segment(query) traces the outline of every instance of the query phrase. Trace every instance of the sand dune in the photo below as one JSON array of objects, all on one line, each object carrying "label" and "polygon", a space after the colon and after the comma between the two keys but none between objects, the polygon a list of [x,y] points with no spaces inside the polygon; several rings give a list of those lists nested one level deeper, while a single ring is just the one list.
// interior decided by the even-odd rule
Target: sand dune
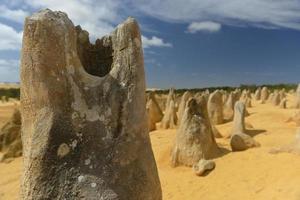
[{"label": "sand dune", "polygon": [[[300,156],[298,155],[284,153],[280,154],[269,154],[270,149],[289,143],[294,140],[296,127],[294,123],[285,123],[286,119],[294,113],[295,109],[281,109],[270,104],[260,104],[254,101],[253,108],[247,108],[251,115],[245,121],[254,127],[249,131],[262,146],[242,152],[231,153],[228,143],[229,139],[217,139],[218,145],[224,148],[224,155],[216,159],[216,169],[204,177],[198,177],[194,175],[192,169],[186,167],[170,168],[170,152],[175,136],[176,130],[158,130],[150,133],[152,144],[158,167],[163,193],[163,199],[170,200],[196,200],[200,199],[211,200],[272,200],[300,200],[300,191],[299,187],[300,179]],[[21,167],[21,158],[19,158],[9,164],[3,163],[0,164],[0,200],[7,200],[18,199],[20,171]],[[226,136],[229,132],[231,128],[231,122],[217,126],[222,135]],[[5,118],[5,113],[12,109],[0,107],[0,117],[1,123]],[[289,95],[289,99],[294,98]]]}]

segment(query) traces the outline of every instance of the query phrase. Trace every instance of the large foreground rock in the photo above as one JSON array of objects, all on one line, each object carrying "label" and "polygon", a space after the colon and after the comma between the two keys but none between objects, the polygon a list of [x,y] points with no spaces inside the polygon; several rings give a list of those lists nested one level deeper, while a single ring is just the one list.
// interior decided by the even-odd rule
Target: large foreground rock
[{"label": "large foreground rock", "polygon": [[218,154],[219,150],[215,140],[209,120],[205,111],[206,109],[205,104],[198,104],[196,100],[193,98],[188,101],[188,102],[181,122],[176,134],[176,142],[173,148],[172,153],[172,166],[177,167],[175,166],[181,165],[192,166],[202,159],[209,159],[213,158]]},{"label": "large foreground rock", "polygon": [[0,158],[0,160],[4,161],[4,160],[12,158],[21,156],[22,155],[22,151],[21,130],[21,117],[19,109],[15,109],[11,118],[1,129],[0,132],[0,151],[3,153],[2,158]]},{"label": "large foreground rock", "polygon": [[[127,200],[161,200],[162,196],[157,170],[148,134],[145,95],[145,83],[141,37],[137,22],[133,19],[129,18],[108,36],[96,41],[96,46],[90,44],[88,49],[83,48],[80,41],[84,38],[80,29],[76,29],[65,13],[44,10],[26,19],[24,28],[21,73],[21,101],[22,123],[22,138],[24,146],[24,169],[22,183],[22,199],[27,200],[61,199],[74,200],[80,199]],[[87,60],[94,65],[84,65]],[[79,53],[83,50],[90,51],[87,53]]]}]

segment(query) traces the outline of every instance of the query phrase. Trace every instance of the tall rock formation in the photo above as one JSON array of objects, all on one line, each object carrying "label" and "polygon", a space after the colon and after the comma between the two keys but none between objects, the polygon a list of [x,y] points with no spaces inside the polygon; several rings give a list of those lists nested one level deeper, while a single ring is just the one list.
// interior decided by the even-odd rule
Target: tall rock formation
[{"label": "tall rock formation", "polygon": [[188,102],[181,122],[178,130],[176,134],[176,142],[173,149],[172,154],[172,166],[184,165],[188,166],[192,166],[198,163],[202,159],[209,159],[213,158],[218,154],[219,150],[214,137],[208,116],[207,116],[205,104],[197,103],[196,99],[192,98]]},{"label": "tall rock formation", "polygon": [[208,108],[208,114],[211,121],[213,125],[223,124],[223,106],[222,95],[220,91],[216,91],[210,95],[209,98],[207,106]]},{"label": "tall rock formation", "polygon": [[76,28],[65,13],[52,11],[47,9],[34,14],[26,19],[24,29],[21,68],[21,96],[22,134],[24,162],[24,170],[21,187],[23,200],[66,199],[88,199],[119,200],[123,199],[140,200],[162,200],[162,195],[157,170],[148,134],[146,108],[144,66],[141,36],[138,23],[131,17],[117,27],[110,35],[96,41],[96,47],[92,44],[81,46],[86,43],[85,33]]}]

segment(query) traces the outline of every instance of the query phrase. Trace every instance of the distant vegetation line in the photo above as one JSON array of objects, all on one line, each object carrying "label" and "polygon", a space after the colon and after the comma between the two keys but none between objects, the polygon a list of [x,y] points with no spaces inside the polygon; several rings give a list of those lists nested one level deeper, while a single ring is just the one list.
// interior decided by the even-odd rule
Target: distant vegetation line
[{"label": "distant vegetation line", "polygon": [[[196,88],[189,89],[187,88],[178,89],[174,88],[175,92],[175,93],[180,94],[184,93],[185,91],[189,91],[193,93],[202,92],[208,90],[211,92],[211,91],[218,90],[232,91],[236,89],[237,88],[243,89],[247,89],[253,92],[258,88],[266,87],[273,91],[273,90],[280,89],[284,89],[287,91],[294,89],[294,91],[297,87],[297,84],[292,83],[290,84],[286,84],[280,83],[282,84],[270,84],[258,85],[252,84],[250,85],[242,84],[238,87],[223,86],[217,87]],[[160,94],[164,94],[168,93],[169,89],[164,89],[162,90],[155,90],[155,93]],[[150,92],[152,90],[147,90],[147,92]]]},{"label": "distant vegetation line", "polygon": [[[271,90],[280,89],[285,89],[288,91],[292,89],[296,89],[297,88],[297,84],[281,84],[267,85],[269,84],[263,85],[258,85],[252,84],[254,85],[245,85],[243,84],[238,87],[222,86],[224,87],[210,87],[204,88],[180,89],[176,89],[175,87],[175,93],[180,94],[184,93],[185,91],[189,91],[193,93],[202,92],[207,90],[211,91],[210,92],[218,89],[219,90],[232,91],[236,89],[237,88],[243,89],[247,89],[253,92],[258,88],[261,87],[261,88],[266,86],[267,87]],[[0,97],[1,99],[5,98],[6,99],[11,98],[20,99],[20,89],[18,88],[0,88]],[[164,94],[168,93],[169,89],[165,89],[163,90],[155,90],[155,93],[160,94]],[[151,90],[147,90],[148,93]]]},{"label": "distant vegetation line", "polygon": [[18,88],[0,88],[0,97],[3,101],[3,99],[8,100],[10,98],[20,99],[20,89]]}]

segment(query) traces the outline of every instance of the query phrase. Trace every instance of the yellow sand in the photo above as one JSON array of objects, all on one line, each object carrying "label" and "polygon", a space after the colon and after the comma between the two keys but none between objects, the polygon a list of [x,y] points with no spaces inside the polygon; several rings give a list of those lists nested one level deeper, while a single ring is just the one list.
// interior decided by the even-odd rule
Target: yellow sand
[{"label": "yellow sand", "polygon": [[[22,160],[23,159],[19,158],[14,161],[8,164],[4,163],[0,163],[0,200],[13,200],[18,199],[19,189],[19,181],[21,173]],[[14,104],[6,103],[4,104],[0,103],[0,127],[2,127],[6,121],[10,118],[15,107],[15,105]]]},{"label": "yellow sand", "polygon": [[[152,144],[158,167],[163,193],[163,199],[171,200],[280,200],[300,200],[300,155],[289,154],[285,153],[279,154],[270,154],[269,150],[275,147],[290,143],[294,139],[296,128],[295,123],[285,123],[285,120],[296,111],[293,109],[280,109],[269,104],[260,104],[257,102],[253,102],[253,108],[248,109],[251,115],[245,120],[254,127],[251,133],[255,135],[254,137],[262,146],[242,152],[232,153],[228,145],[229,139],[217,139],[219,146],[228,149],[228,153],[223,156],[216,159],[216,169],[204,177],[198,177],[194,175],[192,169],[185,167],[171,168],[169,164],[170,156],[170,152],[175,136],[176,130],[158,130],[150,133]],[[18,182],[20,175],[21,159],[17,159],[10,164],[0,164],[0,199],[6,200],[17,199],[19,189]],[[224,137],[230,131],[231,123],[227,123],[217,127]]]}]

